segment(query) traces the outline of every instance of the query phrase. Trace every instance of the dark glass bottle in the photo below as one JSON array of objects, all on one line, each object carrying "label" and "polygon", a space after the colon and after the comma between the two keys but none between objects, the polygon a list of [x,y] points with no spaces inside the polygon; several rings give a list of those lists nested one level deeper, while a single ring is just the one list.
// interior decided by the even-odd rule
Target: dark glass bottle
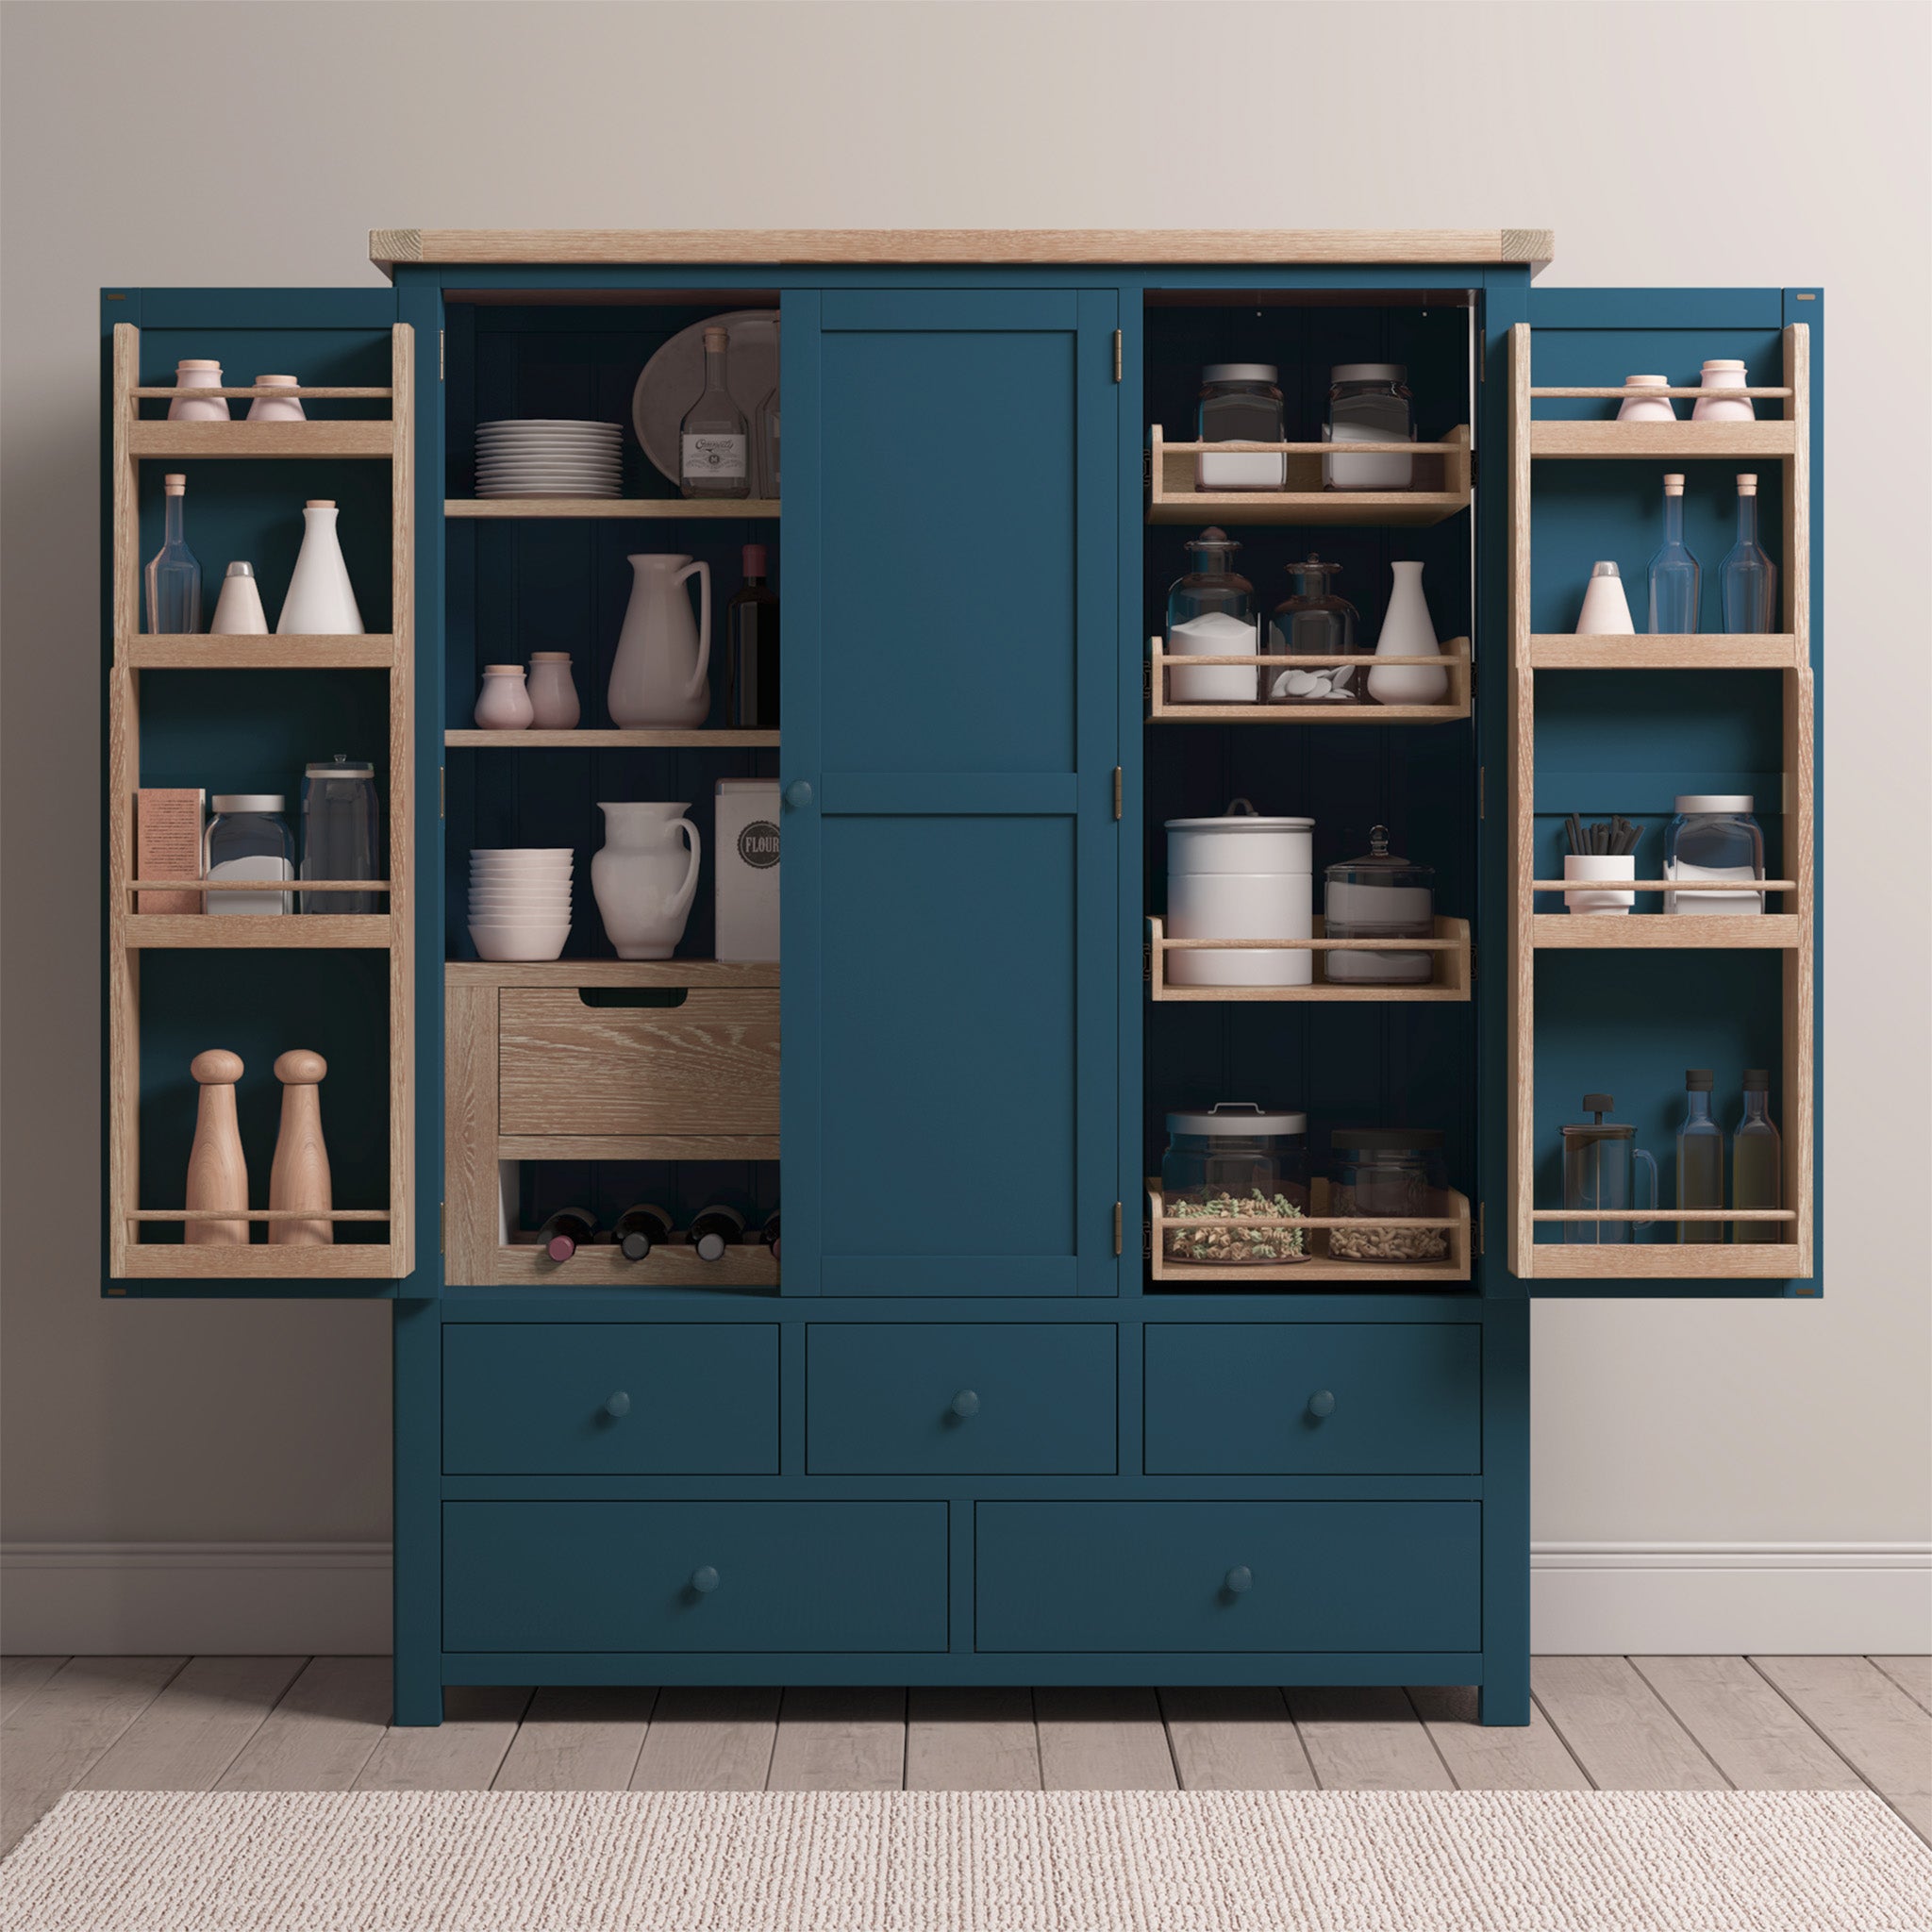
[{"label": "dark glass bottle", "polygon": [[760,1241],[771,1249],[774,1262],[780,1257],[780,1211],[774,1208],[763,1224],[759,1237]]},{"label": "dark glass bottle", "polygon": [[553,1260],[562,1262],[571,1258],[578,1247],[593,1241],[595,1235],[595,1222],[588,1211],[575,1207],[557,1211],[545,1220],[539,1230],[539,1241]]},{"label": "dark glass bottle", "polygon": [[673,1231],[670,1217],[661,1209],[649,1204],[637,1204],[625,1209],[614,1224],[613,1235],[624,1257],[633,1262],[643,1260],[655,1247],[669,1244]]},{"label": "dark glass bottle", "polygon": [[742,1215],[727,1206],[713,1203],[693,1217],[687,1237],[704,1261],[715,1261],[722,1258],[729,1246],[742,1243],[746,1226]]},{"label": "dark glass bottle", "polygon": [[779,727],[779,607],[777,595],[766,585],[767,553],[764,544],[750,544],[742,547],[743,586],[727,605],[727,726],[740,729],[775,729]]}]

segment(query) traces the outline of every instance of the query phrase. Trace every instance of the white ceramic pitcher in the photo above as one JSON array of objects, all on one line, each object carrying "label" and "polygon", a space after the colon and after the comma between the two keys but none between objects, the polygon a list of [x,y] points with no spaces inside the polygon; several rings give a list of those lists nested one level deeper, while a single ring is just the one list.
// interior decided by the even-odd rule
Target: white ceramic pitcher
[{"label": "white ceramic pitcher", "polygon": [[[682,554],[641,554],[629,557],[635,578],[608,685],[608,708],[613,724],[622,727],[700,725],[709,713],[708,664],[711,623],[711,586],[708,564]],[[695,624],[684,583],[695,574],[700,583],[700,610]]]},{"label": "white ceramic pitcher", "polygon": [[606,844],[591,857],[591,882],[605,929],[620,958],[630,959],[669,958],[682,937],[698,881],[702,850],[699,831],[685,817],[687,803],[600,803],[606,821]]}]

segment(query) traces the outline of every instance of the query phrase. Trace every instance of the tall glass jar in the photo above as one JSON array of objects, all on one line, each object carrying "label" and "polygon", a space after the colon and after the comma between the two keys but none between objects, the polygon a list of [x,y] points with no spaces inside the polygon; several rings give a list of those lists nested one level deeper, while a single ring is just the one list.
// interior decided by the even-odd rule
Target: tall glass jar
[{"label": "tall glass jar", "polygon": [[[1411,393],[1407,385],[1405,365],[1378,363],[1334,365],[1323,440],[1333,444],[1410,442],[1415,440]],[[1356,456],[1329,455],[1323,457],[1324,489],[1340,491],[1403,491],[1413,485],[1413,456],[1392,453]]]},{"label": "tall glass jar", "polygon": [[[1291,595],[1274,608],[1262,649],[1269,655],[1329,657],[1357,653],[1356,608],[1328,587],[1341,567],[1312,555],[1287,567],[1294,587]],[[1274,703],[1360,702],[1358,667],[1293,667],[1277,672],[1265,665],[1259,668],[1261,701]]]},{"label": "tall glass jar", "polygon": [[1307,1259],[1307,1233],[1279,1224],[1305,1216],[1307,1210],[1307,1114],[1263,1108],[1253,1103],[1223,1103],[1202,1110],[1170,1112],[1165,1119],[1170,1142],[1161,1163],[1162,1205],[1169,1224],[1163,1229],[1165,1259],[1218,1265],[1279,1265]]},{"label": "tall glass jar", "polygon": [[[1433,1129],[1335,1129],[1329,1137],[1334,1161],[1327,1212],[1333,1217],[1447,1219],[1449,1203],[1442,1132]],[[1331,1258],[1360,1262],[1414,1262],[1445,1259],[1450,1253],[1450,1229],[1373,1226],[1330,1229],[1328,1248]]]},{"label": "tall glass jar", "polygon": [[[1754,799],[1750,794],[1677,795],[1674,815],[1665,831],[1663,877],[1670,881],[1761,881],[1765,875],[1762,830],[1753,814]],[[1664,892],[1663,912],[1676,915],[1753,914],[1765,910],[1762,891]]]},{"label": "tall glass jar", "polygon": [[[379,874],[379,811],[373,765],[338,756],[330,761],[308,764],[302,790],[303,841],[301,877],[331,881],[375,879]],[[375,892],[305,892],[300,896],[303,914],[373,914],[378,909]]]},{"label": "tall glass jar", "polygon": [[[286,799],[282,794],[215,794],[211,801],[213,814],[204,837],[204,877],[208,880],[289,880],[294,876],[294,843],[285,818]],[[284,914],[293,912],[293,893],[285,891],[225,891],[203,893],[204,911],[216,914]]]},{"label": "tall glass jar", "polygon": [[[1377,824],[1371,829],[1371,851],[1355,858],[1331,864],[1325,871],[1324,934],[1329,939],[1396,940],[1433,936],[1433,868],[1414,864],[1390,852],[1388,828]],[[1428,982],[1433,972],[1431,952],[1363,951],[1334,949],[1324,953],[1325,979],[1337,984],[1408,984]]]},{"label": "tall glass jar", "polygon": [[[1197,440],[1204,442],[1231,441],[1283,442],[1283,391],[1277,387],[1277,366],[1256,363],[1219,363],[1204,367],[1197,408]],[[1286,453],[1255,452],[1204,453],[1197,458],[1197,488],[1203,491],[1280,491],[1286,488]]]},{"label": "tall glass jar", "polygon": [[[1170,587],[1167,608],[1167,651],[1172,656],[1258,655],[1252,584],[1233,570],[1234,554],[1242,546],[1212,525],[1184,546],[1190,558],[1190,570]],[[1171,700],[1177,703],[1255,703],[1257,695],[1257,667],[1249,664],[1184,667],[1169,673]]]}]

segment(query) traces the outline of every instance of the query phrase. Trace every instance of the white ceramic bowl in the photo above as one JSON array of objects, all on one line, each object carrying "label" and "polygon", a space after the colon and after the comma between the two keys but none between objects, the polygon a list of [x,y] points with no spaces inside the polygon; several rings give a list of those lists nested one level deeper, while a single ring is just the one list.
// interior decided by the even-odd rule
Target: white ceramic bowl
[{"label": "white ceramic bowl", "polygon": [[470,918],[496,921],[527,919],[536,920],[570,916],[572,902],[569,894],[518,895],[480,894],[472,892],[469,901]]},{"label": "white ceramic bowl", "polygon": [[471,864],[506,862],[529,863],[540,861],[568,864],[574,858],[574,848],[474,848],[470,855]]},{"label": "white ceramic bowl", "polygon": [[541,924],[470,924],[469,931],[479,956],[486,960],[502,961],[524,960],[553,960],[559,957],[570,933],[569,922]]},{"label": "white ceramic bowl", "polygon": [[1208,951],[1170,951],[1165,954],[1165,976],[1170,985],[1211,987],[1266,987],[1308,985],[1313,983],[1312,952],[1227,948]]}]

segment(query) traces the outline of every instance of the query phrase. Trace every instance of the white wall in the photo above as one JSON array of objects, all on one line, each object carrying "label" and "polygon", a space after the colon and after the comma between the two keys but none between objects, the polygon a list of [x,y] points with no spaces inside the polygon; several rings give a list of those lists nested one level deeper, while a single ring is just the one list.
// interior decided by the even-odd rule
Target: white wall
[{"label": "white wall", "polygon": [[[1549,1306],[1536,1311],[1535,1535],[1547,1544],[1751,1544],[1763,1604],[1825,1544],[1925,1546],[1932,1495],[1926,1204],[1928,648],[1924,621],[1928,271],[1927,11],[1917,6],[541,5],[8,6],[4,18],[5,1215],[6,1534],[17,1543],[378,1543],[388,1535],[387,1312],[380,1307],[101,1302],[93,1224],[98,1137],[96,291],[104,284],[371,284],[370,226],[1554,226],[1557,284],[1821,284],[1827,292],[1826,632],[1835,681],[1826,712],[1825,1300]],[[1834,1600],[1854,1622],[1866,1587],[1854,1574]],[[1843,1623],[1845,1648],[1883,1641]]]}]

